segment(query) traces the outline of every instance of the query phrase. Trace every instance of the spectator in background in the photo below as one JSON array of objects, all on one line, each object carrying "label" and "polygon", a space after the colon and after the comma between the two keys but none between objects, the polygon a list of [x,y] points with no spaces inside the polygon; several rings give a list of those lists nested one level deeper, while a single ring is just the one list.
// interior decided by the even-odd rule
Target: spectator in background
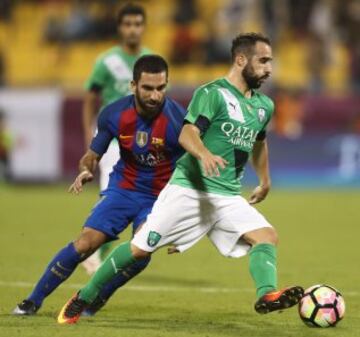
[{"label": "spectator in background", "polygon": [[277,41],[280,37],[281,32],[286,31],[288,24],[289,15],[288,0],[260,0],[260,6],[259,6],[264,24],[264,29],[270,37],[272,41]]},{"label": "spectator in background", "polygon": [[12,15],[15,2],[15,0],[0,0],[0,21],[2,21],[7,23],[12,20]]},{"label": "spectator in background", "polygon": [[11,147],[11,138],[9,132],[7,131],[6,124],[6,118],[5,114],[3,110],[0,110],[0,182],[3,181],[7,181],[10,179],[9,158],[10,151]]},{"label": "spectator in background", "polygon": [[117,31],[117,23],[114,14],[117,11],[116,6],[113,2],[109,2],[109,3],[102,6],[98,15],[94,18],[93,25],[93,38],[96,40],[117,39],[118,36]]},{"label": "spectator in background", "polygon": [[334,4],[334,0],[317,0],[315,3],[309,16],[308,41],[308,66],[311,78],[310,89],[314,92],[322,92],[325,86],[324,72],[326,67],[332,62],[332,51],[334,47],[335,34],[334,29],[334,20],[333,16]]},{"label": "spectator in background", "polygon": [[63,38],[67,41],[74,41],[87,39],[88,37],[92,35],[93,29],[93,21],[88,11],[88,7],[85,0],[77,0],[74,6],[71,11],[70,15],[66,21],[63,28]]},{"label": "spectator in background", "polygon": [[198,51],[199,42],[194,33],[192,29],[191,24],[196,20],[198,16],[194,0],[177,0],[176,7],[174,15],[174,22],[176,26],[173,37],[172,44],[170,59],[172,63],[177,64],[182,64],[194,61],[195,56]]},{"label": "spectator in background", "polygon": [[47,42],[63,42],[65,43],[90,39],[93,35],[94,29],[94,20],[88,10],[88,3],[84,0],[76,0],[70,12],[70,15],[65,20],[57,15],[56,8],[57,4],[54,4],[54,12],[49,17],[45,29],[44,35]]},{"label": "spectator in background", "polygon": [[336,8],[338,28],[340,29],[341,35],[344,40],[349,51],[350,57],[350,63],[351,85],[354,91],[359,92],[360,90],[360,35],[359,31],[360,23],[360,0],[345,0],[338,3]]},{"label": "spectator in background", "polygon": [[304,107],[304,101],[300,91],[295,89],[291,90],[283,88],[279,88],[276,95],[275,102],[276,108],[276,112],[274,116],[274,127],[276,134],[291,139],[296,139],[302,136],[303,129]]},{"label": "spectator in background", "polygon": [[246,30],[254,30],[252,24],[255,20],[257,5],[257,1],[251,0],[227,0],[222,2],[222,6],[213,19],[209,24],[210,27],[207,41],[205,43],[205,49],[207,53],[206,58],[206,63],[210,64],[225,63],[230,63],[230,57],[228,51],[230,48],[232,43],[231,38],[235,32],[240,32]]},{"label": "spectator in background", "polygon": [[308,31],[310,16],[313,10],[314,5],[316,4],[318,0],[288,0],[289,16],[289,20],[290,28],[297,33],[298,36],[305,35],[309,32]]}]

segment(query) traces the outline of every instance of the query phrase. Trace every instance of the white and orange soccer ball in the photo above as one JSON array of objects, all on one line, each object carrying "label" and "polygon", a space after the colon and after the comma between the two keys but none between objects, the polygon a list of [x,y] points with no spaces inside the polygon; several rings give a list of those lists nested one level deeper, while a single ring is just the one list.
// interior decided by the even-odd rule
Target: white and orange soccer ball
[{"label": "white and orange soccer ball", "polygon": [[316,327],[333,327],[344,317],[345,309],[345,304],[344,299],[340,292],[333,287],[328,285],[320,284],[322,285],[315,285],[305,290],[304,295],[299,304],[299,314],[304,323],[309,326]]}]

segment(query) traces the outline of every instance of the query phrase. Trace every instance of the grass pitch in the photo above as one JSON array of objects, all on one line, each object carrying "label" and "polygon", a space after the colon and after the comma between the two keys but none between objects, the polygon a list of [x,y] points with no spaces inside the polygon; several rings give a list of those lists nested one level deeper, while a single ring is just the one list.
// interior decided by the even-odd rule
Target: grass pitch
[{"label": "grass pitch", "polygon": [[[223,337],[280,337],[325,336],[360,337],[360,270],[359,266],[360,208],[360,196],[357,190],[301,191],[273,190],[266,201],[258,207],[279,232],[280,240],[278,254],[279,286],[299,284],[305,287],[319,283],[327,283],[336,287],[343,293],[347,305],[345,318],[336,328],[324,329],[307,328],[300,320],[294,308],[280,314],[276,313],[262,316],[255,313],[253,306],[255,298],[252,280],[248,274],[248,259],[228,259],[219,255],[214,247],[205,239],[185,254],[167,256],[165,250],[157,253],[148,269],[118,292],[108,304],[96,317],[83,319],[75,326],[57,326],[55,319],[62,305],[88,278],[81,266],[72,277],[49,297],[35,317],[14,317],[9,314],[16,304],[29,293],[51,257],[78,234],[84,220],[97,198],[96,187],[89,187],[79,198],[66,193],[66,185],[38,187],[0,186],[0,222],[1,226],[0,245],[0,337],[24,336],[49,337],[71,336],[178,337],[182,336]],[[125,233],[122,238],[128,238],[129,233]]]}]

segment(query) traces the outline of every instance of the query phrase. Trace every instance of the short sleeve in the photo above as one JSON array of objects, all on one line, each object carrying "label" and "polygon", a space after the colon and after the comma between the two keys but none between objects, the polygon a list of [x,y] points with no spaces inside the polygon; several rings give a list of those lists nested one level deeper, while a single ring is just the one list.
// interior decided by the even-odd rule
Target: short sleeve
[{"label": "short sleeve", "polygon": [[98,91],[101,91],[104,86],[106,85],[107,75],[107,70],[102,60],[102,58],[99,58],[96,62],[88,79],[85,83],[85,89],[88,90],[92,90],[94,89]]},{"label": "short sleeve", "polygon": [[111,111],[109,107],[105,107],[100,113],[98,118],[97,127],[97,131],[91,142],[90,149],[96,153],[101,156],[106,152],[109,145],[115,135],[112,132],[110,128],[109,117]]},{"label": "short sleeve", "polygon": [[214,89],[210,89],[203,87],[196,90],[189,105],[187,114],[184,119],[190,123],[195,124],[199,117],[205,117],[210,123],[218,111],[219,107],[219,103],[220,99],[218,91]]}]

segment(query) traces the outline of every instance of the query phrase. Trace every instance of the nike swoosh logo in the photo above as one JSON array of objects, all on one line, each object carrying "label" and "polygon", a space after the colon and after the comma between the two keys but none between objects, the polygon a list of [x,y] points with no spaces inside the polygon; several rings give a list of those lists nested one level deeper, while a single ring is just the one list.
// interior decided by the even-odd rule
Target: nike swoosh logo
[{"label": "nike swoosh logo", "polygon": [[275,269],[276,269],[275,265],[270,262],[271,261],[266,261],[266,265],[267,264],[274,268]]},{"label": "nike swoosh logo", "polygon": [[126,139],[133,138],[133,135],[120,135],[119,138],[122,139]]},{"label": "nike swoosh logo", "polygon": [[71,269],[66,268],[62,266],[62,265],[58,262],[55,264],[61,269],[65,271],[71,271]]}]

